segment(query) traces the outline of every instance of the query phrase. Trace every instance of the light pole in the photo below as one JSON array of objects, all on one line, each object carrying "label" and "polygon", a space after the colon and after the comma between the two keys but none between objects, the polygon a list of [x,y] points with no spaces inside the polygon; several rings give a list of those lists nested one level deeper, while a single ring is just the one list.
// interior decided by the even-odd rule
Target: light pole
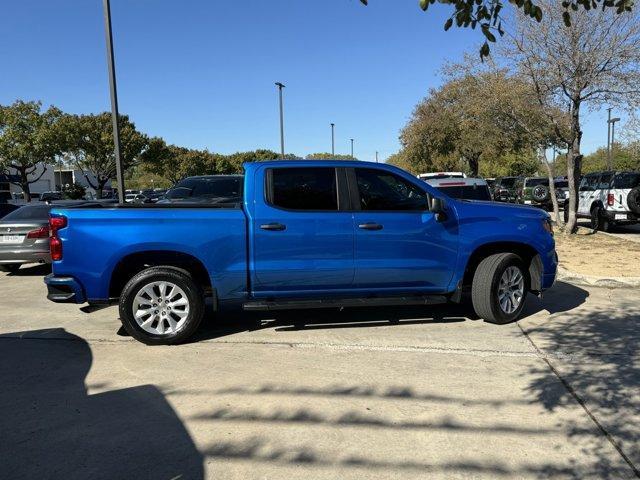
[{"label": "light pole", "polygon": [[350,139],[351,145],[351,158],[353,161],[354,157],[354,139],[352,138]]},{"label": "light pole", "polygon": [[376,151],[375,154],[375,160],[377,164],[378,162],[378,151]]},{"label": "light pole", "polygon": [[335,124],[333,123],[331,123],[331,150],[332,156],[335,156],[335,139],[334,130]]},{"label": "light pole", "polygon": [[610,152],[611,146],[611,112],[612,108],[608,108],[607,111],[608,111],[607,128],[607,164],[609,171],[611,168],[611,150]]},{"label": "light pole", "polygon": [[274,83],[278,87],[279,93],[279,102],[280,124],[280,133],[281,153],[281,157],[283,160],[285,156],[284,139],[284,131],[283,108],[283,93],[282,91],[285,85],[279,82]]},{"label": "light pole", "polygon": [[120,134],[118,120],[118,109],[117,90],[113,44],[111,21],[110,0],[103,0],[103,6],[107,52],[107,58],[109,79],[113,133],[116,173],[119,203],[124,204],[124,184],[121,154]]},{"label": "light pole", "polygon": [[610,139],[607,158],[607,166],[608,170],[613,170],[612,161],[612,151],[614,147],[615,137],[615,123],[621,120],[619,117],[611,118],[610,113],[611,115],[611,110],[609,107],[609,117],[607,122],[610,127]]}]

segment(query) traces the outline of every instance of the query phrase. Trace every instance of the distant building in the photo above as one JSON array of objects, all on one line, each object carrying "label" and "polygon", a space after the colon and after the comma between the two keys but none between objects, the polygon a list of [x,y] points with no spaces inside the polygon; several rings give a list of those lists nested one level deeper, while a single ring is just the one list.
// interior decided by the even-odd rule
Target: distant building
[{"label": "distant building", "polygon": [[[76,183],[84,187],[91,198],[96,197],[96,192],[90,185],[82,170],[66,167],[62,167],[47,165],[46,170],[38,180],[30,184],[30,192],[36,196],[48,191],[57,191],[62,189],[62,187]],[[4,175],[0,174],[0,202],[5,197],[16,199],[22,197],[22,190],[20,186],[10,183],[19,181],[19,177],[14,169],[10,169],[9,175]],[[39,164],[36,169],[29,177],[29,179],[35,179],[39,177],[42,172],[43,165]],[[112,190],[111,182],[109,180],[104,188],[105,193]],[[90,173],[86,173],[92,183],[97,184],[95,177]]]}]

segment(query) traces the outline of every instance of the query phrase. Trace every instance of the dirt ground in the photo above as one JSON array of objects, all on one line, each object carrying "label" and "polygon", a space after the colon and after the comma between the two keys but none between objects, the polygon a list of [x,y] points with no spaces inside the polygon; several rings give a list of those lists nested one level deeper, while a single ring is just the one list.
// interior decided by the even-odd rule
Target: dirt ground
[{"label": "dirt ground", "polygon": [[604,277],[640,277],[640,243],[629,241],[600,233],[593,233],[591,229],[580,228],[577,235],[566,235],[561,232],[556,233],[556,248],[561,266],[573,272],[589,276]]}]

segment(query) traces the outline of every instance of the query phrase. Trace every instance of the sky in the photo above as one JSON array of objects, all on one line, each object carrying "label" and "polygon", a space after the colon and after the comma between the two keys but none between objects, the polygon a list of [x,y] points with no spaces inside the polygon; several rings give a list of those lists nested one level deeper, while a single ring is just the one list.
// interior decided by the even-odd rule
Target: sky
[{"label": "sky", "polygon": [[[350,154],[350,138],[355,138],[355,157],[372,161],[377,150],[382,161],[399,149],[398,135],[417,103],[442,82],[441,69],[446,61],[459,61],[463,53],[478,51],[479,33],[460,29],[442,30],[450,9],[437,3],[426,13],[421,11],[416,0],[370,0],[367,8],[356,0],[111,0],[120,113],[128,114],[140,130],[151,136],[162,136],[169,143],[223,153],[265,148],[280,151],[277,81],[284,83],[285,135],[286,152],[300,155],[331,150],[330,123],[335,123],[336,153]],[[0,19],[0,104],[8,104],[18,99],[42,101],[45,106],[52,104],[69,113],[90,113],[110,110],[102,0],[31,0],[4,2]],[[587,153],[607,144],[606,111],[588,113],[584,122],[583,150]]]}]

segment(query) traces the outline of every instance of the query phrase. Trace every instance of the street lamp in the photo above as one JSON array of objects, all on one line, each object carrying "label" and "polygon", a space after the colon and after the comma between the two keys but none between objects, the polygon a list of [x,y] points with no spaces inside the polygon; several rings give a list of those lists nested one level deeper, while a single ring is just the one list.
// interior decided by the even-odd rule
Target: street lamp
[{"label": "street lamp", "polygon": [[107,52],[107,58],[109,79],[113,133],[116,173],[119,203],[124,204],[124,184],[121,154],[120,134],[118,120],[118,109],[117,90],[113,44],[111,21],[110,0],[103,0],[103,6]]},{"label": "street lamp", "polygon": [[274,83],[278,87],[279,93],[279,102],[280,124],[280,133],[281,153],[281,157],[283,160],[285,156],[284,141],[284,132],[283,109],[283,95],[282,91],[285,85],[279,82]]},{"label": "street lamp", "polygon": [[608,127],[608,137],[607,160],[607,166],[608,170],[613,170],[612,161],[612,151],[614,146],[615,136],[615,123],[621,120],[619,117],[611,118],[611,108],[608,108],[608,121],[607,119]]},{"label": "street lamp", "polygon": [[351,158],[353,161],[354,157],[354,139],[352,138],[350,139],[351,143]]},{"label": "street lamp", "polygon": [[334,130],[335,124],[333,123],[330,124],[331,128],[331,150],[332,156],[335,156],[335,139]]},{"label": "street lamp", "polygon": [[378,162],[378,151],[376,151],[375,154],[375,160],[377,164]]}]

